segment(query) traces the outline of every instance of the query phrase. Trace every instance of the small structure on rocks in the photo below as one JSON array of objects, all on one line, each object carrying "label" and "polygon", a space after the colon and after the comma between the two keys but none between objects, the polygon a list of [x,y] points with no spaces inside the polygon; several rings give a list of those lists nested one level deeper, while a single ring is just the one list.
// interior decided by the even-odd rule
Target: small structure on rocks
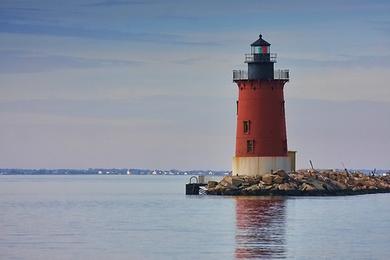
[{"label": "small structure on rocks", "polygon": [[352,195],[390,192],[390,176],[369,176],[362,173],[357,173],[351,174],[344,172],[322,171],[302,171],[286,173],[283,169],[278,171],[268,173],[264,175],[246,176],[226,176],[219,182],[209,182],[207,188],[207,194],[212,195],[280,195],[301,196]]},{"label": "small structure on rocks", "polygon": [[189,183],[186,184],[186,195],[198,195],[203,191],[203,187],[207,186],[209,184],[205,183],[205,176],[193,176],[189,179]]}]

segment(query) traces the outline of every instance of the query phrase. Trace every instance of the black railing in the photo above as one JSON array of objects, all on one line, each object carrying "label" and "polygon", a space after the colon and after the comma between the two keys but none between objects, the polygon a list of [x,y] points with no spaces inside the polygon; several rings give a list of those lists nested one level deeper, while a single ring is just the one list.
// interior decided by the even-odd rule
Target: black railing
[{"label": "black railing", "polygon": [[233,70],[233,81],[238,80],[248,80],[248,72],[245,70]]},{"label": "black railing", "polygon": [[287,69],[277,69],[279,70],[274,70],[274,79],[285,80],[289,80],[289,70]]},{"label": "black railing", "polygon": [[[246,70],[233,70],[233,81],[242,80],[248,80],[248,71]],[[274,70],[274,79],[279,80],[289,80],[289,70],[287,69],[280,70],[280,69],[278,70]]]},{"label": "black railing", "polygon": [[277,54],[276,53],[260,54],[256,54],[250,53],[252,54],[245,54],[245,61],[246,63],[251,62],[272,62],[276,63]]}]

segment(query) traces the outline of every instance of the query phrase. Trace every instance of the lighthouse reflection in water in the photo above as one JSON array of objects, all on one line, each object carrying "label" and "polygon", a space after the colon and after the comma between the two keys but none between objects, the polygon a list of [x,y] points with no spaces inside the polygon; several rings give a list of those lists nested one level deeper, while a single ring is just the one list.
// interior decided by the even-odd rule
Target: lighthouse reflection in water
[{"label": "lighthouse reflection in water", "polygon": [[286,250],[285,245],[286,244],[285,237],[285,200],[277,197],[246,198],[242,197],[236,197],[236,243],[235,256],[237,259],[258,258],[276,258],[285,257]]}]

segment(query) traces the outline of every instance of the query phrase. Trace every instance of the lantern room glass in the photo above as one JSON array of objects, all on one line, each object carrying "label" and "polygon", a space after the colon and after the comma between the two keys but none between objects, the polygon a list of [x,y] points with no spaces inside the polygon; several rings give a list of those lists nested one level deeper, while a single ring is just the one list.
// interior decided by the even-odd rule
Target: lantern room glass
[{"label": "lantern room glass", "polygon": [[251,54],[269,54],[270,52],[270,46],[251,46]]}]

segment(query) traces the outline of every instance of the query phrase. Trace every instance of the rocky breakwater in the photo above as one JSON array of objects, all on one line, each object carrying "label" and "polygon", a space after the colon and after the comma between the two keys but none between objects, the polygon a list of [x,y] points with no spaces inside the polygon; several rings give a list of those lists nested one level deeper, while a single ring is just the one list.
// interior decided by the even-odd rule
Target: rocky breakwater
[{"label": "rocky breakwater", "polygon": [[252,195],[256,196],[269,195],[311,196],[340,195],[353,195],[390,192],[390,176],[369,176],[362,173],[332,172],[334,171],[314,172],[302,171],[287,173],[283,170],[279,170],[262,176],[225,176],[220,182],[210,181],[207,187],[207,194],[212,195]]}]

